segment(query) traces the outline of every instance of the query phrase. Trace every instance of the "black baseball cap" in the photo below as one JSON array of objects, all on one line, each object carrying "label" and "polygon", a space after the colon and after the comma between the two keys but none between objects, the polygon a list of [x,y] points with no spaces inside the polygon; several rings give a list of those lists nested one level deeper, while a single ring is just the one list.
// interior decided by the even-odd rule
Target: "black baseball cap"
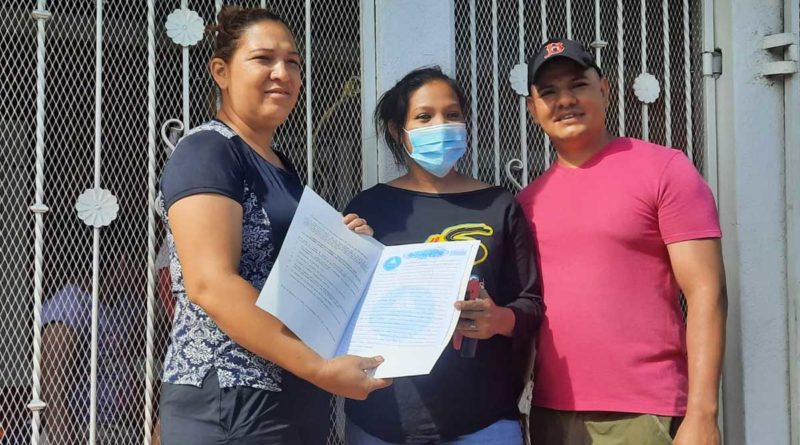
[{"label": "black baseball cap", "polygon": [[550,61],[560,58],[566,58],[571,60],[586,68],[594,68],[602,77],[602,72],[596,63],[594,57],[590,51],[585,48],[582,44],[576,41],[568,39],[551,39],[540,46],[534,55],[528,62],[528,89],[532,85],[543,67]]}]

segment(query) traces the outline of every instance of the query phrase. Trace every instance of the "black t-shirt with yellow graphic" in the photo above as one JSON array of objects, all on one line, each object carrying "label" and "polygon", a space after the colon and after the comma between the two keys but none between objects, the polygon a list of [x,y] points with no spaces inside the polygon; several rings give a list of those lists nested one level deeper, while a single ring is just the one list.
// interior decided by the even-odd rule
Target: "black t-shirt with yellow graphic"
[{"label": "black t-shirt with yellow graphic", "polygon": [[361,193],[350,202],[345,213],[358,213],[374,230],[376,239],[386,245],[475,239],[482,243],[472,272],[483,280],[487,291],[497,305],[513,309],[516,319],[513,338],[498,336],[478,342],[476,357],[472,359],[462,358],[459,352],[448,346],[429,375],[395,379],[392,386],[372,393],[366,401],[346,401],[346,410],[349,420],[371,435],[392,443],[437,443],[475,432],[501,419],[517,419],[517,399],[523,388],[523,370],[534,334],[542,318],[543,304],[536,287],[536,270],[530,230],[514,197],[506,190],[496,187],[461,193],[437,194],[417,192],[380,184]]}]

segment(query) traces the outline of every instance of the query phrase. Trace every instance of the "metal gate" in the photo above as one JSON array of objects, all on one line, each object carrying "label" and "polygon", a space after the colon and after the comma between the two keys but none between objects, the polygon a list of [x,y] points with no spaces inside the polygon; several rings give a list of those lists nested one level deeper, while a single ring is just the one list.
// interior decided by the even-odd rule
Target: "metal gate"
[{"label": "metal gate", "polygon": [[[155,425],[158,378],[169,328],[170,296],[155,261],[164,235],[154,207],[158,173],[182,128],[200,124],[214,114],[217,99],[205,67],[211,52],[210,39],[203,34],[203,25],[213,23],[223,1],[205,0],[114,1],[28,0],[5,5],[0,14],[0,45],[3,57],[0,141],[0,220],[3,230],[0,239],[0,350],[0,443],[148,443]],[[339,208],[361,188],[360,48],[359,1],[252,0],[231,2],[251,6],[269,6],[289,22],[305,60],[303,90],[296,110],[276,136],[276,144],[291,158],[303,179]],[[182,36],[167,33],[167,21],[184,30]]]},{"label": "metal gate", "polygon": [[[155,426],[157,381],[169,330],[169,287],[158,256],[164,233],[154,207],[158,173],[181,130],[212,117],[217,99],[205,66],[211,51],[207,36],[192,44],[193,19],[212,24],[222,0],[140,0],[121,2],[102,0],[26,0],[0,10],[0,86],[0,301],[0,443],[149,443]],[[592,46],[615,91],[608,119],[612,131],[682,148],[701,169],[704,163],[700,0],[453,0],[455,18],[456,75],[470,96],[469,122],[472,150],[460,167],[481,179],[513,189],[528,183],[555,160],[547,138],[527,119],[524,103],[509,80],[514,67],[548,37],[572,37]],[[265,3],[289,21],[305,59],[304,86],[297,108],[276,137],[276,143],[292,159],[304,180],[340,209],[363,186],[364,172],[378,166],[363,165],[362,146],[360,23],[375,17],[362,15],[361,3],[380,8],[380,2],[367,0],[253,0],[223,2],[259,6]],[[187,25],[182,46],[166,33],[167,20]],[[341,443],[342,416],[332,416],[330,443]]]},{"label": "metal gate", "polygon": [[598,63],[611,85],[612,94],[607,123],[612,133],[644,139],[684,150],[700,169],[704,168],[702,45],[702,9],[707,0],[455,0],[456,70],[457,78],[470,97],[471,156],[462,161],[461,169],[487,182],[518,190],[540,174],[554,162],[555,154],[546,136],[527,116],[524,98],[526,71],[516,67],[549,38],[573,38],[593,49]]}]

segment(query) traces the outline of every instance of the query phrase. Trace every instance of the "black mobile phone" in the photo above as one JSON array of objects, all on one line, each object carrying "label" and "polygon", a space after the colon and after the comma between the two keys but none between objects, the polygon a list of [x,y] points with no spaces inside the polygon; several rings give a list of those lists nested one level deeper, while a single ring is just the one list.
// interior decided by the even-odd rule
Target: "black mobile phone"
[{"label": "black mobile phone", "polygon": [[[474,358],[476,353],[478,340],[477,339],[464,337],[461,344],[460,355],[463,358]],[[472,300],[480,298],[481,283],[479,277],[475,275],[472,275],[467,286],[467,293],[466,300]]]}]

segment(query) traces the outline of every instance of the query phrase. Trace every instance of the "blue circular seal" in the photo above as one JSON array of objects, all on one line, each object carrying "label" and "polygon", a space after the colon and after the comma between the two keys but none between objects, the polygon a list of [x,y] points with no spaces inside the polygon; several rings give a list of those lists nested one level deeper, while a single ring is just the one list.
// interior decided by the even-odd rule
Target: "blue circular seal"
[{"label": "blue circular seal", "polygon": [[389,258],[384,262],[383,266],[384,270],[389,271],[395,270],[396,268],[400,266],[401,262],[401,258],[398,256],[394,256]]}]

